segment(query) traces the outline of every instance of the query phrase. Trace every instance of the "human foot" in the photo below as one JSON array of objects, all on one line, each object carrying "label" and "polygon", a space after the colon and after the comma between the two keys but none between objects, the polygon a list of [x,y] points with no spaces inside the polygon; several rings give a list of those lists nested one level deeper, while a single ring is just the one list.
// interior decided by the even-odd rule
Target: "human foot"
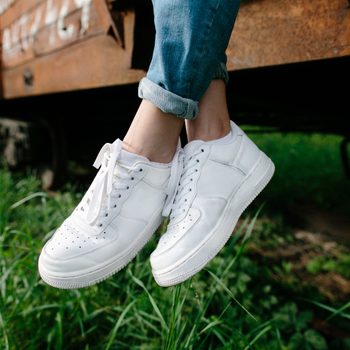
[{"label": "human foot", "polygon": [[151,237],[162,221],[162,212],[167,195],[173,193],[174,182],[171,178],[172,168],[176,167],[180,146],[173,159],[173,167],[169,164],[159,164],[150,162],[147,158],[122,150],[122,142],[118,139],[112,144],[105,144],[101,150],[93,166],[100,169],[84,197],[72,213],[55,232],[53,236],[43,247],[38,264],[40,274],[43,280],[52,286],[64,289],[71,289],[85,287],[100,282],[118,271],[131,261]]},{"label": "human foot", "polygon": [[230,237],[241,214],[269,182],[274,172],[274,166],[271,160],[261,151],[257,147],[238,126],[231,122],[231,134],[219,140],[206,142],[199,140],[193,141],[187,144],[184,149],[184,166],[170,216],[170,221],[166,232],[161,238],[156,249],[151,255],[152,272],[158,284],[162,286],[171,286],[184,281],[202,269],[211,259],[215,257]]}]

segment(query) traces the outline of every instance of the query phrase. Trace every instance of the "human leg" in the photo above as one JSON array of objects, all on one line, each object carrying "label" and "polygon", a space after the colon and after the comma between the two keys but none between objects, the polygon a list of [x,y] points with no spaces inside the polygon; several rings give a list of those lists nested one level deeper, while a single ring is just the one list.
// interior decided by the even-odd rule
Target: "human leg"
[{"label": "human leg", "polygon": [[154,51],[151,63],[146,77],[142,79],[139,85],[139,96],[151,102],[163,111],[187,119],[194,119],[198,114],[198,104],[214,77],[219,77],[227,81],[226,60],[225,50],[228,44],[239,6],[239,0],[211,0],[204,2],[200,0],[153,0],[155,18],[156,36]]},{"label": "human leg", "polygon": [[[203,5],[202,1],[176,0],[153,0],[155,18],[156,36],[153,57],[146,78],[142,79],[139,85],[139,95],[143,100],[131,126],[124,140],[124,148],[132,152],[144,155],[155,161],[169,161],[174,153],[182,125],[182,118],[189,120],[198,116],[199,101],[205,92],[214,96],[216,89],[207,89],[213,78],[221,78],[211,83],[219,85],[227,82],[228,78],[226,67],[227,58],[224,51],[227,45],[238,9],[239,1],[235,0],[226,1],[220,0],[211,0]],[[199,125],[204,126],[205,115],[209,116],[208,111],[209,104],[204,102],[201,107],[204,112]],[[222,106],[226,106],[221,95],[215,94],[222,99],[215,100]],[[226,130],[230,126],[226,119]],[[194,129],[199,130],[196,122]]]},{"label": "human leg", "polygon": [[[213,49],[211,54],[205,55],[208,48],[210,39],[205,36],[210,33],[216,48],[223,38],[228,40],[230,30],[225,28],[226,36],[218,37],[220,24],[216,25],[217,15],[223,5],[237,2],[213,0],[208,4],[208,11],[200,11],[203,16],[198,17],[194,3],[203,10],[203,2],[156,0],[162,11],[156,11],[156,21],[176,4],[183,8],[191,7],[191,17],[177,17],[178,21],[171,24],[177,31],[175,42],[168,36],[168,43],[175,44],[177,54],[182,57],[181,74],[174,79],[175,60],[170,60],[169,46],[165,45],[168,49],[161,48],[160,42],[163,36],[158,36],[153,61],[154,69],[150,69],[150,75],[157,73],[158,62],[163,60],[166,56],[158,57],[167,53],[169,59],[161,69],[155,82],[147,78],[140,82],[139,95],[144,99],[123,144],[120,140],[104,145],[93,165],[100,169],[86,194],[73,212],[56,231],[53,236],[45,245],[39,258],[39,271],[43,279],[51,285],[60,288],[79,288],[94,284],[108,277],[119,270],[131,260],[149,239],[161,221],[163,207],[167,208],[167,202],[174,192],[179,164],[179,148],[174,146],[184,120],[173,117],[192,118],[198,115],[198,101],[216,73],[225,77],[221,54],[216,55],[220,50]],[[197,38],[193,33],[196,25],[203,24],[204,33]],[[158,31],[164,34],[169,28],[168,24],[159,22]],[[187,79],[185,84],[173,85],[178,79]],[[168,146],[164,147],[162,138],[165,134]],[[168,14],[168,19],[175,14],[171,10]],[[143,145],[136,143],[140,139],[145,140]],[[226,11],[227,19],[233,15]],[[175,151],[172,163],[168,162]],[[170,74],[165,74],[168,64]],[[151,136],[148,140],[156,143],[146,141],[146,135]],[[236,5],[232,10],[235,18]],[[193,50],[188,50],[188,45],[192,45]]]},{"label": "human leg", "polygon": [[241,214],[269,182],[274,172],[274,164],[247,136],[237,125],[230,121],[227,105],[224,81],[214,79],[199,101],[199,112],[195,119],[187,118],[185,122],[189,143],[184,147],[183,169],[170,213],[170,221],[166,232],[161,238],[156,249],[151,255],[152,272],[158,284],[162,286],[169,286],[177,284],[186,280],[202,269],[208,262],[216,256],[230,237]]},{"label": "human leg", "polygon": [[171,114],[162,111],[150,102],[146,100],[143,100],[123,141],[123,148],[127,151],[141,155],[154,162],[167,163],[171,161],[175,153],[177,146],[180,133],[184,123],[183,119],[178,118]]},{"label": "human leg", "polygon": [[220,139],[208,141],[195,140],[187,144],[184,149],[184,166],[171,210],[169,223],[166,232],[160,239],[156,248],[151,255],[151,263],[153,276],[160,286],[171,286],[182,282],[193,276],[202,269],[219,253],[231,236],[241,214],[269,182],[274,172],[274,166],[272,162],[247,136],[237,125],[231,122],[231,129],[229,134]]},{"label": "human leg", "polygon": [[188,141],[199,140],[208,141],[218,139],[224,136],[230,132],[230,117],[227,106],[226,95],[226,87],[224,81],[220,79],[215,79],[210,84],[207,90],[199,102],[199,114],[197,118],[185,121]]}]

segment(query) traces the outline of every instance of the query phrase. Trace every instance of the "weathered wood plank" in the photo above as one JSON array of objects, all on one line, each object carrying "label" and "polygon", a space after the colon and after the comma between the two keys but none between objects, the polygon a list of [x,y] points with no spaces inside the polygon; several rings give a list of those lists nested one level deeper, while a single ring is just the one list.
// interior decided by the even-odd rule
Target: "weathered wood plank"
[{"label": "weathered wood plank", "polygon": [[104,29],[105,33],[109,33],[108,32],[111,27],[111,20],[110,13],[108,9],[106,1],[94,0],[94,4],[99,17],[101,22],[101,24]]},{"label": "weathered wood plank", "polygon": [[[0,29],[2,37],[1,69],[3,73],[4,96],[11,97],[38,94],[136,82],[143,76],[143,72],[129,69],[132,54],[134,21],[133,12],[119,13],[115,25],[106,5],[106,0],[14,0],[13,4],[0,16]],[[228,70],[234,70],[305,61],[350,55],[350,11],[347,0],[247,0],[242,4],[228,49]],[[118,31],[122,27],[122,36]]]},{"label": "weathered wood plank", "polygon": [[[95,35],[98,33],[103,33],[103,29],[95,11],[93,6],[90,19],[89,26],[83,34],[78,30],[73,30],[71,35],[67,35],[67,37],[56,37],[53,42],[49,46],[48,43],[52,38],[52,30],[56,29],[51,27],[46,27],[39,31],[33,46],[34,51],[36,56],[43,55],[62,48],[65,46],[69,45],[89,36]],[[65,20],[65,25],[66,31],[70,28],[79,28],[81,20],[81,15],[80,11],[75,11],[68,15]]]},{"label": "weathered wood plank", "polygon": [[1,15],[7,11],[12,5],[13,7],[13,4],[15,0],[0,0],[0,15]]},{"label": "weathered wood plank", "polygon": [[350,10],[348,0],[262,0],[243,1],[238,15],[234,31],[227,51],[228,59],[228,70],[236,70],[246,68],[258,67],[329,58],[350,55]]},{"label": "weathered wood plank", "polygon": [[[46,93],[76,90],[90,88],[113,85],[124,84],[137,81],[144,75],[144,71],[130,69],[130,57],[125,50],[116,45],[115,41],[112,37],[101,34],[72,46],[64,48],[54,53],[49,54],[15,68],[3,70],[4,96],[8,98],[21,96],[36,95]],[[29,72],[32,77],[32,84],[25,84],[24,74]]]},{"label": "weathered wood plank", "polygon": [[[14,0],[12,4],[6,11],[1,14],[0,29],[1,30],[11,25],[16,19],[20,18],[23,14],[27,13],[32,10],[38,5],[43,2],[48,0]],[[7,0],[3,0],[1,1],[5,1]]]},{"label": "weathered wood plank", "polygon": [[21,5],[23,1],[15,2],[12,8],[4,15],[10,15],[15,11],[19,17],[14,22],[7,27],[3,29],[3,67],[8,68],[13,67],[48,52],[56,50],[88,36],[93,35],[104,30],[99,15],[96,10],[95,5],[105,0],[44,0],[39,3],[23,14],[17,12],[16,4]]},{"label": "weathered wood plank", "polygon": [[95,6],[100,18],[102,26],[104,29],[105,33],[107,33],[111,32],[111,33],[118,41],[120,46],[123,46],[122,37],[121,39],[120,35],[112,18],[111,13],[108,8],[107,2],[104,0],[102,1],[98,0],[94,0],[94,2]]}]

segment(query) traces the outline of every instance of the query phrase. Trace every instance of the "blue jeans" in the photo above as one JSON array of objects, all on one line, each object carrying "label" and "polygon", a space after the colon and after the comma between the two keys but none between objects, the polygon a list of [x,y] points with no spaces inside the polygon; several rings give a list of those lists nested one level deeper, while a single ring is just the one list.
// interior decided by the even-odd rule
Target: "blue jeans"
[{"label": "blue jeans", "polygon": [[228,79],[226,50],[233,28],[241,0],[153,0],[154,18],[156,31],[155,44],[151,63],[147,75],[140,82],[138,88],[139,97],[150,101],[164,112],[173,114],[181,118],[192,119],[198,115],[198,103],[213,79],[223,79],[227,85]]}]

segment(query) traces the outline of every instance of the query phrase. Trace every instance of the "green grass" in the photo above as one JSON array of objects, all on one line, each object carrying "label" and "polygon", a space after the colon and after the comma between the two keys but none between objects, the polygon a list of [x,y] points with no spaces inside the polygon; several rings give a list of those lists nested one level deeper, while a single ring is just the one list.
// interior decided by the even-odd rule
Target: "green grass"
[{"label": "green grass", "polygon": [[[305,204],[314,206],[318,208],[349,215],[350,211],[350,179],[346,178],[342,165],[339,148],[342,138],[342,136],[318,134],[317,133],[308,135],[300,133],[290,134],[277,133],[269,134],[251,134],[252,139],[272,158],[276,166],[276,172],[274,177],[269,186],[269,190],[265,194],[265,199],[270,205],[274,205],[280,208],[289,205]],[[252,130],[251,126],[246,129]]]},{"label": "green grass", "polygon": [[[0,171],[0,348],[5,349],[172,349],[302,350],[345,349],[350,343],[348,336],[350,328],[349,302],[340,298],[331,301],[314,286],[303,285],[303,280],[296,275],[294,261],[280,260],[269,260],[256,253],[258,248],[267,251],[299,243],[280,215],[267,215],[265,208],[256,205],[245,214],[243,220],[229,243],[207,267],[190,280],[176,287],[164,288],[157,286],[152,277],[149,262],[149,255],[155,246],[163,227],[133,262],[113,277],[98,285],[84,289],[73,291],[58,290],[45,285],[38,276],[37,261],[42,245],[74,207],[81,195],[68,185],[58,193],[50,194],[41,191],[38,181],[30,174],[19,176],[11,175],[5,168]],[[260,145],[269,150],[279,169],[284,166],[287,172],[295,168],[285,161],[285,157],[292,161],[291,155],[279,156],[276,143],[284,138],[280,135],[260,139]],[[325,268],[332,269],[326,259],[305,271],[308,277],[323,272]],[[339,337],[315,326],[317,319],[330,327],[340,328],[343,335]],[[335,269],[346,278],[350,267],[350,262],[343,258],[341,266],[337,264]],[[299,184],[305,192],[309,188],[301,174],[299,179],[288,178],[289,183]],[[314,189],[310,189],[311,201],[327,206],[327,193],[321,198],[312,196]],[[308,163],[297,155],[307,143],[295,145],[295,161]],[[282,191],[286,174],[277,174],[275,182]],[[281,194],[268,194],[266,190],[262,200],[273,200]],[[293,200],[298,201],[297,191],[290,191]],[[311,176],[317,165],[313,165],[307,176]],[[325,152],[320,145],[319,156]],[[324,139],[317,139],[318,144]],[[271,185],[269,191],[274,191]]]}]

